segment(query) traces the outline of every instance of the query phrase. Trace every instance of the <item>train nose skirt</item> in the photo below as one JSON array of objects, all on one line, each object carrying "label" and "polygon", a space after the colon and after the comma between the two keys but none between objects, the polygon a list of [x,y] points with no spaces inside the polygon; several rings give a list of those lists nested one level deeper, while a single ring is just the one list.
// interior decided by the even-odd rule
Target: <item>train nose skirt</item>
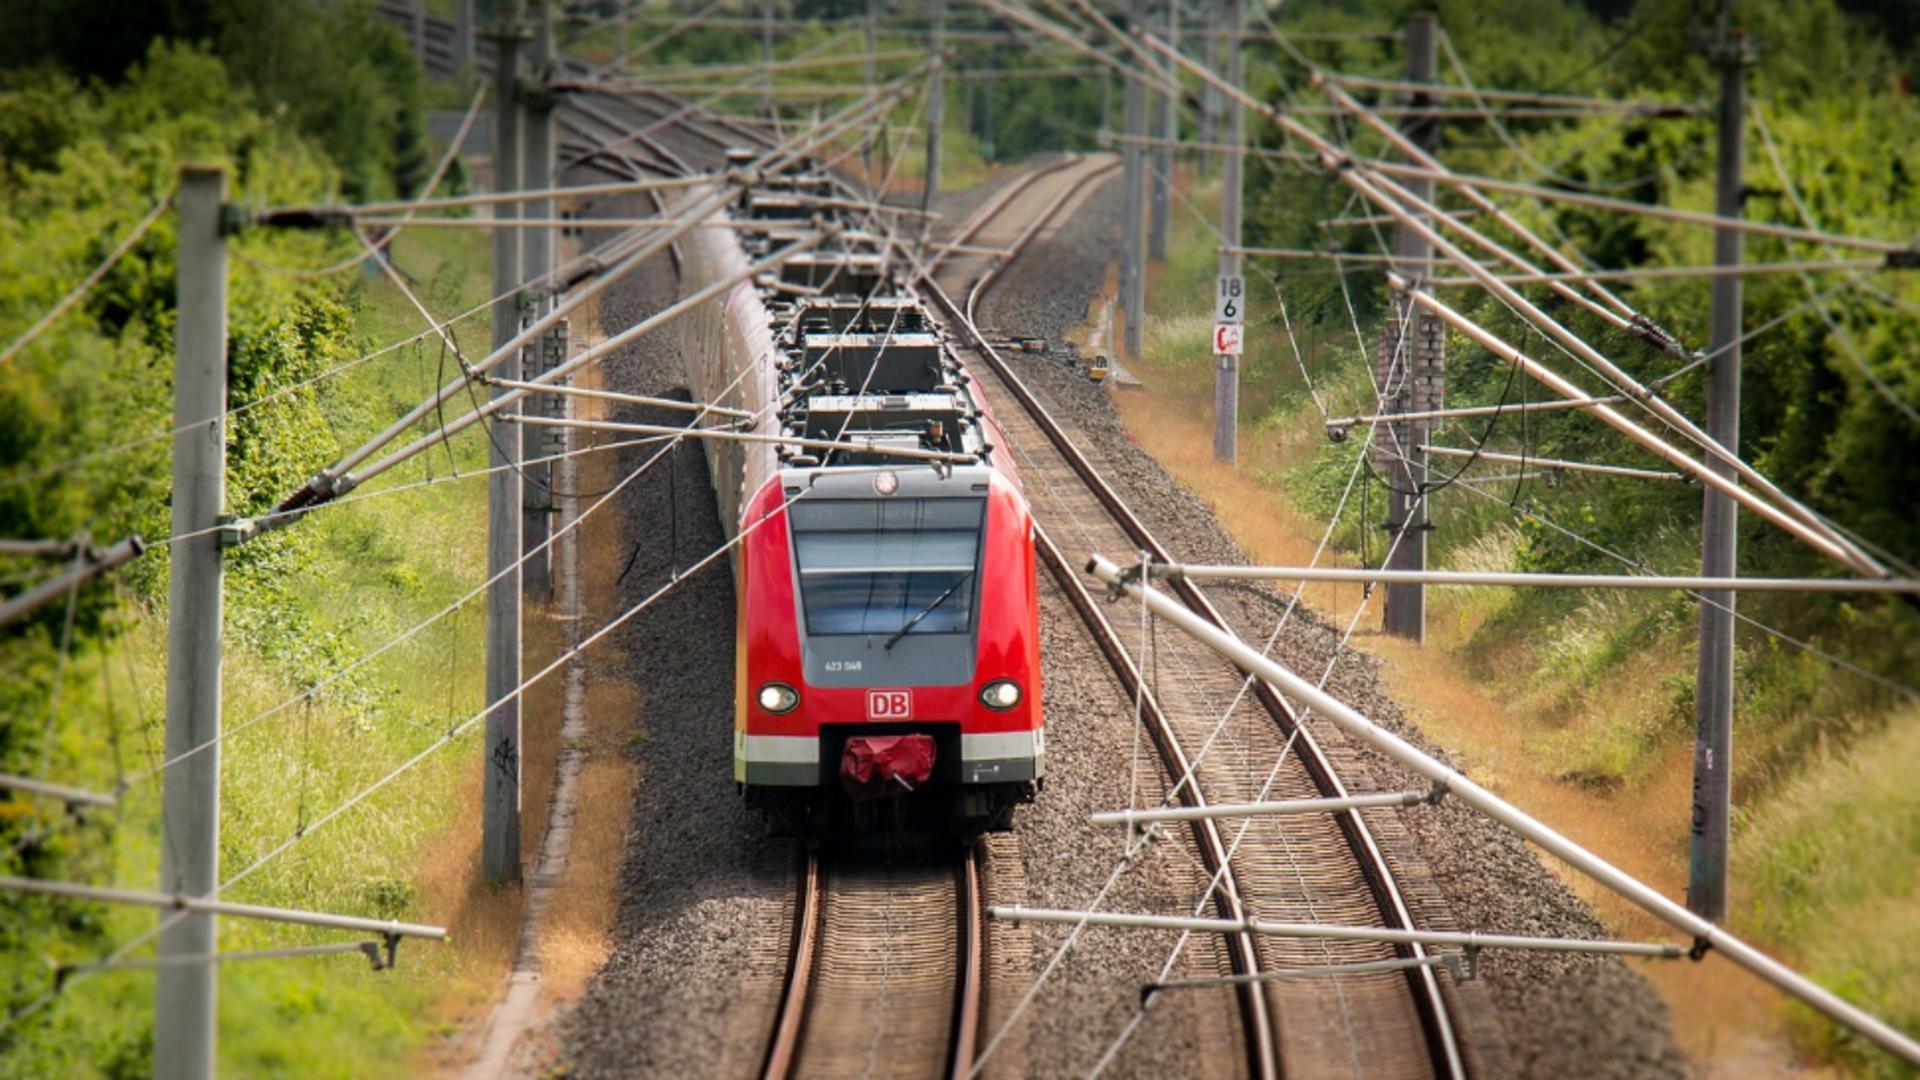
[{"label": "train nose skirt", "polygon": [[903,794],[918,789],[932,778],[936,753],[935,740],[929,734],[886,735],[848,738],[841,755],[839,773],[843,787],[856,799]]}]

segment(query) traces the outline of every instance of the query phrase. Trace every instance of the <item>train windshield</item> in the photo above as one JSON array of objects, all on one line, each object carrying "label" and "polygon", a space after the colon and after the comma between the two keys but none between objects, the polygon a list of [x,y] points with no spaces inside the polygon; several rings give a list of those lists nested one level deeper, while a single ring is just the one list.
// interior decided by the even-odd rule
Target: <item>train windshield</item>
[{"label": "train windshield", "polygon": [[788,509],[798,567],[802,603],[809,635],[894,635],[918,615],[912,634],[969,633],[974,605],[976,568],[985,500],[968,498],[927,499],[796,500]]}]

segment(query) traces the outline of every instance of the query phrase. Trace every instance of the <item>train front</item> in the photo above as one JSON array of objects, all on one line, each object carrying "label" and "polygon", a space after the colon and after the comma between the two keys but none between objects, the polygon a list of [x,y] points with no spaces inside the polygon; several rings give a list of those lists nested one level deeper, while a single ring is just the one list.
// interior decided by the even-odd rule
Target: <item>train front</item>
[{"label": "train front", "polygon": [[[812,394],[796,396],[782,428],[799,443],[751,497],[743,515],[734,777],[785,831],[811,836],[894,829],[973,832],[1008,828],[1014,805],[1031,800],[1046,770],[1031,515],[1014,479],[986,462],[985,421],[934,333],[906,332],[892,319],[868,333],[816,328],[792,341],[793,367],[840,368]],[[930,463],[912,453],[950,456]]]}]

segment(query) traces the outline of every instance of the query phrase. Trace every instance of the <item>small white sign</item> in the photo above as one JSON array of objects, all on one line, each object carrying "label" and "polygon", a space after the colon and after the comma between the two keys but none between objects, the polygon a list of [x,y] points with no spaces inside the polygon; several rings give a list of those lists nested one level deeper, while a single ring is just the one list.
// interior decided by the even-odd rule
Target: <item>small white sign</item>
[{"label": "small white sign", "polygon": [[1243,351],[1243,327],[1237,324],[1221,323],[1215,326],[1213,341],[1214,345],[1213,350],[1216,355],[1240,356]]},{"label": "small white sign", "polygon": [[1221,276],[1217,278],[1216,297],[1216,323],[1244,323],[1245,296],[1243,280],[1240,276]]}]

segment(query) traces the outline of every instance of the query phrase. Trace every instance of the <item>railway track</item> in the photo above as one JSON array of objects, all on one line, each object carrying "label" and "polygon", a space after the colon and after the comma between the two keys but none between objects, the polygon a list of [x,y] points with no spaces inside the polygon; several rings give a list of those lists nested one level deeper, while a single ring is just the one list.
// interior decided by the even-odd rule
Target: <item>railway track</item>
[{"label": "railway track", "polygon": [[[1118,167],[1112,157],[1070,155],[1015,181],[972,216],[941,253],[936,271],[915,283],[962,350],[1010,443],[1038,521],[1040,553],[1129,694],[1140,693],[1142,720],[1183,804],[1344,795],[1346,791],[1330,761],[1278,696],[1262,683],[1243,701],[1240,672],[1178,634],[1158,640],[1152,678],[1083,584],[1077,566],[1081,553],[1144,551],[1161,560],[1169,556],[982,332],[976,322],[980,300],[1030,243]],[[915,856],[857,863],[807,851],[797,872],[788,974],[763,1064],[764,1076],[968,1074],[979,1035],[984,933],[977,857],[971,848],[957,856]],[[1274,979],[1287,969],[1420,956],[1420,948],[1228,935],[1224,943],[1250,1075],[1463,1076],[1444,988],[1430,967],[1314,980]],[[1202,865],[1217,884],[1211,903],[1222,916],[1409,927],[1413,921],[1385,858],[1362,816],[1245,819],[1245,833],[1200,820],[1191,827]],[[764,142],[764,134],[699,113],[675,97],[581,95],[575,97],[573,133],[587,140],[581,160],[612,159],[628,170],[688,171],[685,146],[698,143],[701,159],[732,146]],[[451,26],[429,18],[423,45],[427,67],[446,70]],[[1177,584],[1183,602],[1219,625],[1226,621],[1197,587]],[[650,123],[679,131],[683,150],[638,133]],[[1211,741],[1229,705],[1240,712],[1263,714],[1263,724],[1239,714]],[[476,42],[476,67],[488,65],[491,43]]]},{"label": "railway track", "polygon": [[[1170,556],[977,326],[974,317],[982,296],[1037,235],[1109,173],[1084,157],[1035,172],[983,207],[961,231],[963,248],[947,251],[920,287],[961,348],[1011,446],[1037,520],[1039,551],[1130,695],[1140,691],[1142,661],[1096,605],[1077,571],[1086,552],[1145,552],[1163,560]],[[1420,948],[1229,935],[1226,944],[1251,1075],[1464,1076],[1465,1072],[1445,989],[1431,967],[1313,979],[1272,978],[1288,969],[1422,956]],[[1347,793],[1330,760],[1282,699],[1262,683],[1243,698],[1241,673],[1198,644],[1174,633],[1157,639],[1155,686],[1141,694],[1142,717],[1169,778],[1192,777],[1178,788],[1182,803],[1328,797]],[[1409,928],[1414,922],[1385,857],[1362,816],[1346,814],[1243,819],[1245,830],[1196,821],[1192,833],[1205,868],[1220,881],[1212,902],[1222,916]],[[1227,623],[1207,597],[1189,583],[1178,583],[1181,601],[1218,625]],[[1220,729],[1221,716],[1235,702],[1232,721]]]},{"label": "railway track", "polygon": [[800,853],[788,971],[761,1073],[768,1080],[796,1077],[967,1077],[974,1063],[982,1012],[985,930],[977,848],[969,845],[958,853],[887,853],[878,858],[844,859],[812,849]]},{"label": "railway track", "polygon": [[[768,133],[751,124],[730,118],[666,92],[606,94],[575,90],[564,95],[559,118],[561,149],[576,165],[607,161],[622,169],[635,165],[658,172],[691,172],[688,157],[717,162],[724,151],[734,146],[765,147],[774,144]],[[380,15],[398,28],[421,59],[424,71],[444,78],[452,75],[453,20],[429,15],[417,25],[411,5],[388,2],[377,6]],[[480,73],[491,72],[495,44],[484,34],[475,33],[472,65]],[[595,74],[595,67],[571,57],[560,61],[560,77],[568,79],[589,79]],[[686,141],[676,149],[660,133],[645,130],[655,124],[682,134]],[[643,150],[644,156],[625,150]]]}]

